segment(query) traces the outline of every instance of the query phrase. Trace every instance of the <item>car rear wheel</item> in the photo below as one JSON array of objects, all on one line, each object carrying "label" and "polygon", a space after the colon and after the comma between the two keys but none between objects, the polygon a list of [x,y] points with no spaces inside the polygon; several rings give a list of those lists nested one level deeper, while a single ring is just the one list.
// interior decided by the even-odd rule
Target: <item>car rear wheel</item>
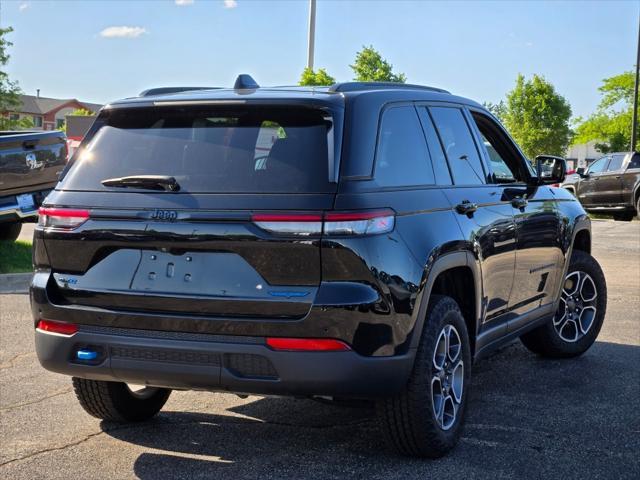
[{"label": "car rear wheel", "polygon": [[613,219],[617,221],[632,221],[634,216],[633,212],[623,212],[621,213],[617,213],[613,214]]},{"label": "car rear wheel", "polygon": [[116,422],[135,422],[147,420],[157,414],[169,398],[171,390],[157,387],[136,387],[125,383],[91,380],[74,377],[72,378],[75,393],[81,405],[88,414],[104,420]]},{"label": "car rear wheel", "polygon": [[471,356],[468,335],[464,319],[457,304],[452,298],[444,296],[431,296],[422,336],[411,376],[404,390],[398,396],[378,401],[377,408],[381,424],[390,445],[402,454],[420,457],[435,458],[443,456],[455,446],[461,433],[470,382]]},{"label": "car rear wheel", "polygon": [[15,222],[11,223],[4,223],[0,224],[0,241],[8,241],[12,242],[16,240],[20,234],[22,224],[19,222]]},{"label": "car rear wheel", "polygon": [[555,358],[572,357],[582,354],[594,343],[602,326],[606,310],[607,300],[607,294],[605,277],[597,261],[588,253],[581,251],[573,251],[570,264],[563,286],[559,306],[552,320],[534,330],[523,335],[520,339],[526,347],[533,352],[543,356]]}]

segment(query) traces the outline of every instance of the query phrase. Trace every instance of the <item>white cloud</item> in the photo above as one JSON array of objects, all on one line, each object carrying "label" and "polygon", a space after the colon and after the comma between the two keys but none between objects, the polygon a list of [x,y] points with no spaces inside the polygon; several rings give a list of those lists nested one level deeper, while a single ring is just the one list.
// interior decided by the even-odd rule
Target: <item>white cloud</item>
[{"label": "white cloud", "polygon": [[175,4],[179,6],[183,6],[192,5],[194,2],[194,0],[175,0]]},{"label": "white cloud", "polygon": [[231,9],[236,8],[237,6],[237,1],[235,0],[224,0],[224,8]]},{"label": "white cloud", "polygon": [[100,36],[107,38],[135,38],[149,32],[145,28],[141,27],[133,26],[112,26],[104,29],[100,32]]},{"label": "white cloud", "polygon": [[19,4],[19,9],[21,12],[26,10],[30,8],[30,3],[28,2],[23,2]]},{"label": "white cloud", "polygon": [[527,47],[531,47],[535,44],[534,43],[530,41],[526,41],[528,42],[525,42],[525,46]]}]

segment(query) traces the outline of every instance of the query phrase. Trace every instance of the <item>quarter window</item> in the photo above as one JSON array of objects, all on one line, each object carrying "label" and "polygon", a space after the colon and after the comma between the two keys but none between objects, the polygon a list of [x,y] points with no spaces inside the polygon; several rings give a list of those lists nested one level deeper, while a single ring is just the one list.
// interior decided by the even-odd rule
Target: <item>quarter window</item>
[{"label": "quarter window", "polygon": [[375,178],[380,186],[389,187],[423,185],[434,184],[434,175],[422,128],[416,111],[413,106],[402,106],[389,108],[383,115],[379,135],[375,169]]},{"label": "quarter window", "polygon": [[429,108],[450,166],[455,184],[468,185],[481,184],[485,183],[485,176],[479,154],[467,123],[460,109],[449,107],[432,107]]}]

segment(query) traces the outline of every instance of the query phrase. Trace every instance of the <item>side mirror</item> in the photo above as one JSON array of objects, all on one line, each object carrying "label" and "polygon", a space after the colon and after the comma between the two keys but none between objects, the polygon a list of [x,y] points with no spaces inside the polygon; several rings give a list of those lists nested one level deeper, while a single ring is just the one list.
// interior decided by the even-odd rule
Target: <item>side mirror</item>
[{"label": "side mirror", "polygon": [[540,155],[535,158],[536,163],[537,179],[538,185],[546,185],[562,183],[566,177],[566,161],[564,158],[550,155]]},{"label": "side mirror", "polygon": [[576,171],[577,174],[582,178],[583,178],[590,176],[586,173],[586,169],[583,167],[579,167]]}]

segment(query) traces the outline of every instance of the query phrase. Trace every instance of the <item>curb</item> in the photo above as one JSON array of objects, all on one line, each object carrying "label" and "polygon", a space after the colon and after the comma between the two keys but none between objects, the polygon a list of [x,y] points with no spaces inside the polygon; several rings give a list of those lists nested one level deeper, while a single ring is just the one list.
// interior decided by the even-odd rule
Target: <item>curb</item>
[{"label": "curb", "polygon": [[0,274],[0,294],[28,293],[28,289],[34,273],[30,272],[28,273]]}]

